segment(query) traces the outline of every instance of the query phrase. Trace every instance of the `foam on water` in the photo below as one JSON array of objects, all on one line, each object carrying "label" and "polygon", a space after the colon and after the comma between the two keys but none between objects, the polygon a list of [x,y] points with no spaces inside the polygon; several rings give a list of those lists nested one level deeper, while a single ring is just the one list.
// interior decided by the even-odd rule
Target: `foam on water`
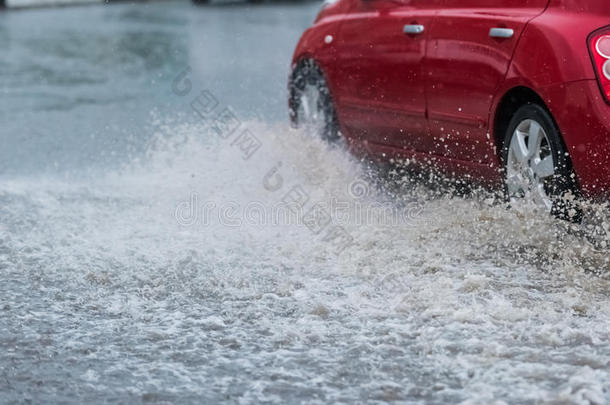
[{"label": "foam on water", "polygon": [[[0,334],[0,390],[8,400],[67,401],[101,400],[193,402],[227,400],[242,402],[408,401],[483,403],[603,403],[610,400],[610,311],[607,252],[594,249],[586,240],[566,230],[567,225],[539,215],[531,209],[508,210],[487,196],[462,199],[438,194],[409,179],[385,193],[366,167],[340,148],[331,148],[292,129],[258,122],[246,123],[263,145],[248,161],[230,140],[222,140],[201,126],[159,120],[154,124],[158,131],[146,154],[121,170],[85,178],[72,175],[64,178],[3,178],[0,182],[0,270],[1,275]],[[338,201],[347,204],[347,211],[333,211],[333,221],[354,238],[354,244],[337,256],[335,245],[303,225],[242,220],[240,225],[218,218],[218,208],[240,212],[251,204],[273,208],[293,186],[299,186],[309,194],[309,203]],[[393,214],[378,221],[342,221],[359,207],[385,207]],[[276,166],[284,184],[278,191],[265,186],[264,177]],[[208,222],[196,208],[214,206]],[[366,192],[354,194],[354,183]]]}]

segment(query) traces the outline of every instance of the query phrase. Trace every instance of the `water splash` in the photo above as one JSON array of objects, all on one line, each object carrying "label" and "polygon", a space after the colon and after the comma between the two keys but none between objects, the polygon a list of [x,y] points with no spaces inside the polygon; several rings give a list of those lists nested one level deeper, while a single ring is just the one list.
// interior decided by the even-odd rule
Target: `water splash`
[{"label": "water splash", "polygon": [[[527,210],[509,210],[486,194],[464,198],[448,192],[440,193],[403,173],[386,185],[377,172],[339,148],[333,148],[286,127],[248,121],[247,126],[263,144],[258,153],[246,161],[239,150],[202,126],[157,120],[155,137],[144,154],[120,170],[87,177],[47,178],[3,178],[0,183],[0,291],[4,298],[0,308],[1,390],[8,399],[79,401],[113,397],[155,401],[199,400],[290,401],[318,398],[320,402],[412,400],[473,403],[528,402],[602,403],[609,399],[610,329],[606,250],[596,249],[567,225]],[[230,201],[243,208],[253,201],[264,207],[274,207],[294,185],[308,192],[308,202],[347,202],[347,211],[370,206],[390,209],[373,221],[355,224],[334,213],[334,218],[354,240],[354,244],[340,254],[304,224],[247,222],[234,227],[217,219],[208,223],[175,213],[195,196],[225,209]],[[281,162],[282,190],[265,187],[264,176]],[[61,394],[66,380],[75,381],[74,393]],[[413,203],[420,209],[404,211]]]}]

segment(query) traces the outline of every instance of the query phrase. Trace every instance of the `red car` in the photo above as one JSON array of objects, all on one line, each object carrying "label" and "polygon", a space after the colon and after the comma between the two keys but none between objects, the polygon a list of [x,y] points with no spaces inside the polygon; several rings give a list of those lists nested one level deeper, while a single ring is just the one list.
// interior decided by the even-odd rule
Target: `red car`
[{"label": "red car", "polygon": [[510,197],[530,196],[551,212],[566,193],[593,198],[610,197],[610,2],[604,0],[339,0],[324,6],[313,25],[303,35],[295,51],[289,88],[291,118],[294,124],[317,123],[328,141],[343,136],[352,150],[382,159],[406,159],[439,168],[449,174],[499,185],[505,184]]}]

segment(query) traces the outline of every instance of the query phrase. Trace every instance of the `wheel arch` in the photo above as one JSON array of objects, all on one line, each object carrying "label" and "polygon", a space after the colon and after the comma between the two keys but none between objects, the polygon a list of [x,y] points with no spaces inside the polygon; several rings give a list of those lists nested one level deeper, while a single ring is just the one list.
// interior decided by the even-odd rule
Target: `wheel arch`
[{"label": "wheel arch", "polygon": [[[551,119],[558,133],[560,141],[567,154],[566,158],[569,169],[574,172],[570,150],[566,145],[564,135],[554,115],[549,107],[540,94],[528,86],[519,85],[512,88],[505,92],[498,102],[494,111],[492,122],[492,134],[497,157],[502,166],[504,165],[502,156],[503,156],[504,141],[506,136],[506,132],[514,115],[523,105],[534,104],[538,105],[546,111]],[[577,177],[574,177],[575,187],[581,189]]]},{"label": "wheel arch", "polygon": [[[496,153],[499,158],[502,154],[502,150],[505,136],[509,125],[512,118],[519,108],[528,104],[538,104],[547,110],[552,117],[548,107],[540,95],[532,89],[526,86],[515,86],[505,92],[498,102],[495,108],[491,123],[493,141],[496,148]],[[556,121],[555,124],[558,128]]]}]

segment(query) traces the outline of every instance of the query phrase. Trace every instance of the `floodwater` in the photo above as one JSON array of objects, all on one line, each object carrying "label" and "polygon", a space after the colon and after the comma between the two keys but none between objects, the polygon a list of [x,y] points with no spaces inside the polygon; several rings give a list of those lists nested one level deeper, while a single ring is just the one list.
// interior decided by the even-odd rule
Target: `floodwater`
[{"label": "floodwater", "polygon": [[[196,7],[186,2],[153,2],[0,12],[0,376],[0,403],[110,402],[129,403],[346,403],[601,404],[610,402],[610,255],[558,222],[525,207],[509,210],[485,194],[461,198],[435,191],[403,174],[390,176],[398,182],[386,187],[373,171],[340,148],[332,148],[287,125],[286,82],[292,50],[301,32],[313,21],[318,3],[261,5],[224,4]],[[281,210],[285,199],[303,202],[304,216]],[[315,224],[302,220],[320,205],[329,219]],[[209,117],[232,113],[231,126],[217,127]]]}]

